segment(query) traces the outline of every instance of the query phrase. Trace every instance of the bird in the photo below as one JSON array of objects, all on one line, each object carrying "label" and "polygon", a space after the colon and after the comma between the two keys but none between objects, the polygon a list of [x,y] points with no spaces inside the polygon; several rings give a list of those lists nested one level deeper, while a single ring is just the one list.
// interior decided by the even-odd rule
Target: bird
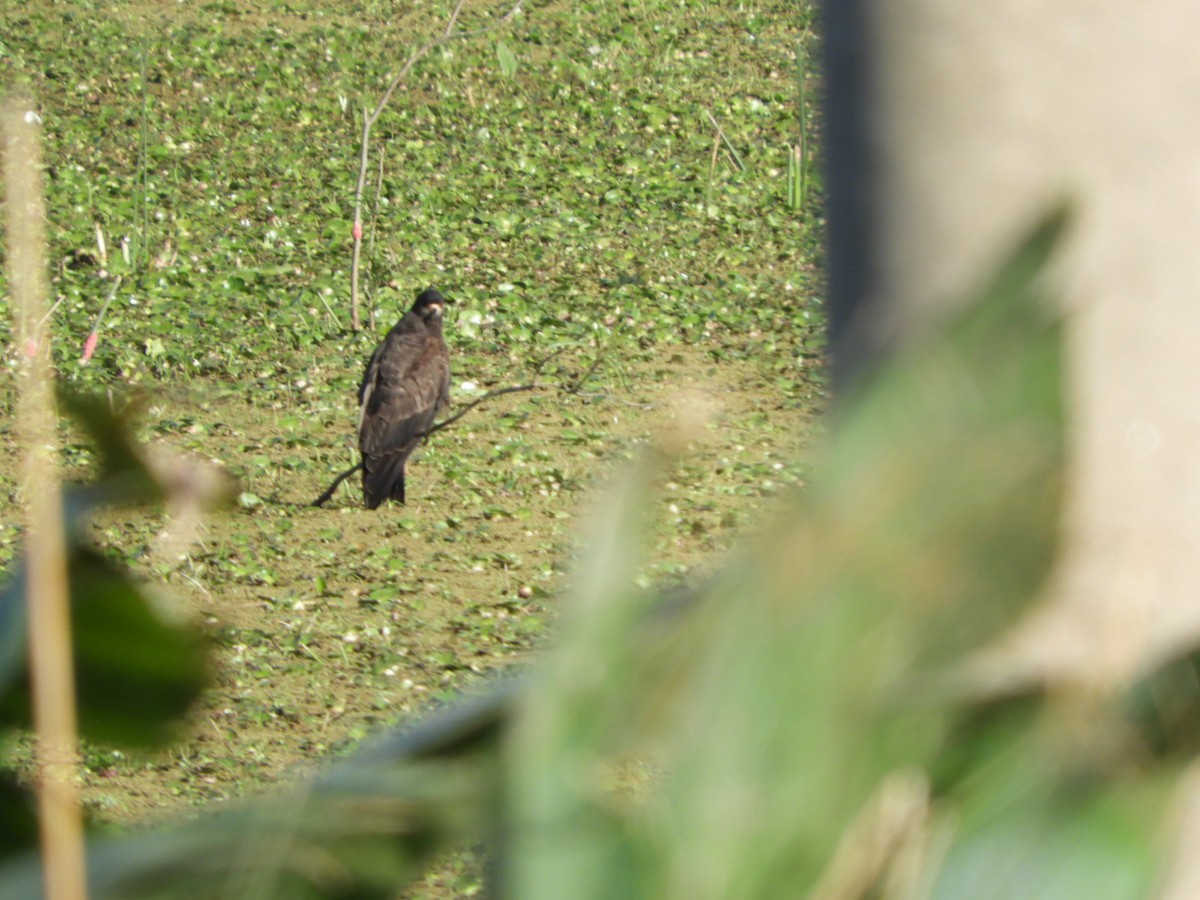
[{"label": "bird", "polygon": [[368,509],[377,509],[387,498],[405,502],[405,467],[409,457],[432,426],[436,415],[449,406],[450,367],[449,352],[443,336],[443,317],[446,300],[437,289],[429,288],[418,294],[412,306],[375,349],[367,365],[358,394],[360,409],[358,428],[359,445],[362,457],[362,480],[364,503]]}]

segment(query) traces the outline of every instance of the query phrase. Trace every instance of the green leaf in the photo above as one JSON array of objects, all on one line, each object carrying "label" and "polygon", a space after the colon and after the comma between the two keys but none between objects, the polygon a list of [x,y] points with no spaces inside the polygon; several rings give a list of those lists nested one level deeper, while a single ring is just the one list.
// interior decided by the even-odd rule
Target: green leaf
[{"label": "green leaf", "polygon": [[826,532],[838,534],[855,555],[842,561],[859,572],[862,589],[891,599],[924,618],[930,639],[925,652],[941,659],[971,648],[1009,621],[1028,602],[1047,574],[1056,552],[1063,471],[1064,435],[1062,336],[1057,310],[1046,294],[1045,267],[1065,227],[1066,215],[1060,208],[1047,216],[998,268],[974,300],[939,333],[888,363],[851,396],[836,428],[828,457],[811,494]]},{"label": "green leaf", "polygon": [[496,46],[496,54],[502,75],[506,78],[513,78],[517,72],[518,66],[518,61],[516,56],[509,46],[503,42],[498,42]]},{"label": "green leaf", "polygon": [[[77,547],[71,551],[69,570],[80,735],[89,740],[139,746],[161,746],[177,735],[179,721],[207,684],[207,667],[202,642],[191,628],[166,622],[130,578],[93,550]],[[30,726],[30,699],[28,679],[23,666],[0,695],[0,720],[12,727]],[[16,577],[0,596],[0,607],[24,609],[24,577]],[[6,646],[16,647],[13,635],[19,627],[21,652],[24,659],[25,616],[7,618],[3,635]]]},{"label": "green leaf", "polygon": [[100,394],[87,394],[59,385],[58,400],[72,418],[81,425],[98,450],[101,461],[100,485],[76,493],[76,498],[88,500],[82,504],[73,499],[69,504],[74,514],[82,514],[92,501],[115,502],[142,502],[161,498],[162,490],[156,479],[147,467],[142,449],[133,433],[133,415],[136,409],[131,405],[119,412],[113,408],[111,400]]},{"label": "green leaf", "polygon": [[[927,697],[911,687],[925,668],[954,659],[995,635],[1034,595],[1052,561],[1062,463],[1061,346],[1053,308],[1044,304],[1038,276],[1062,224],[1057,215],[1015,250],[954,323],[885,365],[848,400],[825,458],[808,487],[710,591],[690,655],[692,692],[680,718],[660,835],[676,849],[666,875],[671,896],[802,897],[824,870],[838,840],[890,772],[933,766],[954,733],[949,698]],[[948,762],[943,779],[961,778],[994,743]],[[997,722],[1000,735],[1022,727],[1030,718],[1018,712]]]},{"label": "green leaf", "polygon": [[[105,839],[90,841],[88,861],[89,895],[97,900],[147,900],[151,898],[252,896],[263,900],[330,897],[388,900],[436,854],[452,846],[479,840],[495,820],[497,740],[518,683],[510,681],[462,705],[430,716],[423,724],[379,740],[288,795],[121,840]],[[6,900],[41,897],[43,885],[36,856],[11,861],[0,870]]]},{"label": "green leaf", "polygon": [[1035,900],[1072,900],[1083,897],[1098,900],[1132,900],[1150,896],[1161,875],[1159,830],[1171,797],[1171,781],[1165,778],[1115,778],[1105,781],[1084,778],[1046,782],[1037,778],[1039,762],[1021,754],[997,756],[967,797],[961,798],[961,825],[932,890],[933,900],[999,900],[1015,896]]},{"label": "green leaf", "polygon": [[660,453],[646,453],[609,494],[577,572],[572,604],[564,612],[560,642],[522,698],[508,750],[511,767],[511,853],[506,856],[504,878],[513,895],[526,898],[638,896],[631,845],[631,835],[580,775],[599,772],[629,737],[627,724],[638,717],[639,671],[630,654],[639,648],[630,639],[634,626],[644,618],[650,598],[633,580],[645,546],[647,498],[664,461]]}]

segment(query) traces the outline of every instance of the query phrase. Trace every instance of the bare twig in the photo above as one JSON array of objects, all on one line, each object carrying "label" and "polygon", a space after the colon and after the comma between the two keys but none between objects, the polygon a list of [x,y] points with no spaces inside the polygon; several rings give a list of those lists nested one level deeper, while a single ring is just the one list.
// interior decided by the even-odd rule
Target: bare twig
[{"label": "bare twig", "polygon": [[89,362],[96,348],[99,338],[99,329],[104,316],[122,281],[122,276],[118,275],[114,281],[90,332],[86,339],[80,362],[85,365]]},{"label": "bare twig", "polygon": [[580,396],[583,387],[587,382],[599,369],[606,361],[611,353],[617,337],[617,330],[615,327],[611,334],[607,348],[601,349],[597,338],[596,345],[596,356],[586,370],[572,382],[562,387],[563,393]]},{"label": "bare twig", "polygon": [[450,16],[445,30],[443,34],[443,38],[448,38],[452,35],[459,16],[463,7],[465,6],[466,0],[458,0],[456,5]]},{"label": "bare twig", "polygon": [[100,223],[96,221],[95,226],[98,254],[99,260],[102,268],[107,269],[108,262],[107,249],[106,243]]},{"label": "bare twig", "polygon": [[806,51],[803,34],[797,43],[797,57],[798,131],[797,142],[793,150],[794,164],[797,176],[795,204],[792,209],[802,209],[806,203],[809,150],[807,130],[807,94],[805,81]]},{"label": "bare twig", "polygon": [[369,165],[370,140],[371,130],[393,95],[415,65],[436,48],[453,40],[463,39],[489,33],[507,24],[520,12],[524,0],[517,0],[509,10],[490,25],[467,31],[455,31],[455,26],[467,0],[459,0],[451,14],[445,30],[440,37],[436,38],[414,51],[403,66],[392,79],[373,110],[364,109],[359,172],[356,184],[355,195],[351,273],[351,327],[356,331],[360,330],[359,295],[361,248],[363,234],[362,203]]},{"label": "bare twig", "polygon": [[141,116],[141,129],[139,153],[139,165],[141,177],[141,238],[134,257],[135,265],[140,269],[148,267],[150,238],[149,233],[149,133],[150,96],[149,91],[147,38],[143,35],[140,48],[141,73],[140,86],[142,103]]},{"label": "bare twig", "polygon": [[[527,384],[496,389],[489,391],[467,405],[454,415],[432,426],[416,439],[420,440],[453,424],[485,401],[502,395],[539,389],[542,385],[538,384],[537,380],[548,363],[568,349],[564,345],[542,359],[533,368],[533,380]],[[330,499],[344,481],[362,468],[362,461],[339,474],[327,489],[312,502],[311,506],[322,506]]]},{"label": "bare twig", "polygon": [[571,394],[578,394],[586,382],[597,370],[604,361],[605,355],[599,352],[596,357],[586,371],[570,385],[564,388],[565,392]]},{"label": "bare twig", "polygon": [[[416,442],[422,440],[436,432],[450,426],[485,401],[500,396],[512,393],[535,390],[541,387],[535,383],[513,386],[492,390],[470,403],[454,415],[435,424],[415,438]],[[364,463],[360,462],[338,475],[328,488],[317,498],[312,502],[312,506],[322,506],[331,498],[343,481],[362,469]]]},{"label": "bare twig", "polygon": [[570,349],[569,345],[565,345],[558,348],[546,356],[533,367],[532,374],[535,383],[547,365],[553,360],[565,352]]},{"label": "bare twig", "polygon": [[[382,148],[380,154],[371,219],[370,240],[367,253],[368,261],[372,271],[374,270],[375,240],[376,230],[382,196],[382,187],[387,150],[386,142]],[[373,331],[376,325],[375,316],[375,305],[371,303],[370,316],[370,326]]]},{"label": "bare twig", "polygon": [[720,138],[721,130],[718,125],[717,133],[714,137],[713,146],[711,154],[710,165],[706,190],[706,202],[711,202],[713,185],[715,178],[716,170],[720,147]]},{"label": "bare twig", "polygon": [[363,129],[362,133],[359,177],[356,187],[354,221],[352,232],[353,240],[351,271],[351,311],[352,327],[356,332],[360,329],[359,306],[359,276],[362,242],[362,215],[361,211],[362,199],[369,159],[369,143],[372,120],[368,112],[363,110]]},{"label": "bare twig", "polygon": [[485,401],[493,398],[512,393],[537,390],[540,386],[534,383],[524,385],[514,386],[491,390],[462,408],[458,413],[431,426],[421,437],[423,438],[447,427],[454,423]]},{"label": "bare twig", "polygon": [[363,468],[363,463],[360,461],[350,468],[338,475],[326,490],[310,504],[316,507],[323,506],[333,495],[344,481],[349,477]]},{"label": "bare twig", "polygon": [[706,110],[706,114],[710,122],[717,130],[717,134],[718,138],[726,150],[731,160],[740,173],[745,171],[745,166],[736,150],[729,140],[722,127],[710,111]]},{"label": "bare twig", "polygon": [[78,759],[74,678],[61,487],[55,467],[56,423],[48,330],[43,312],[46,304],[45,247],[38,118],[27,94],[14,94],[5,100],[0,116],[4,147],[9,277],[16,333],[25,353],[18,378],[18,430],[26,458],[23,491],[25,502],[30,666],[39,782],[37,790],[45,896],[51,900],[81,900],[87,896],[80,799],[76,778]]}]

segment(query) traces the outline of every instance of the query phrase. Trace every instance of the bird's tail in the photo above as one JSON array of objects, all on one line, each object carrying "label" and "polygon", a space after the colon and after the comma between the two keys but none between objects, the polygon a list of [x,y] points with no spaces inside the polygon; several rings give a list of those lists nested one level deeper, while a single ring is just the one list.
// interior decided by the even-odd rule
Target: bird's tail
[{"label": "bird's tail", "polygon": [[365,457],[363,468],[363,489],[364,501],[368,509],[377,509],[386,499],[393,499],[405,503],[405,467],[407,456],[399,453],[376,457]]}]

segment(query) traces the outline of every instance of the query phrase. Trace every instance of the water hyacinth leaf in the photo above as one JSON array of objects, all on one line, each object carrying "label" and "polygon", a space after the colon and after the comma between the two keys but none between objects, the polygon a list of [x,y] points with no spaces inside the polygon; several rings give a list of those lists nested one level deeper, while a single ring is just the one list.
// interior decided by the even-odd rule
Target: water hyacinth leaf
[{"label": "water hyacinth leaf", "polygon": [[[85,739],[106,743],[152,747],[161,746],[177,735],[178,722],[208,682],[204,646],[192,629],[165,621],[129,577],[95,551],[77,546],[70,551],[69,574],[80,732]],[[29,726],[29,683],[23,667],[0,696],[0,710],[9,726]],[[24,608],[24,579],[18,576],[6,587],[2,602],[6,608]],[[25,624],[21,615],[20,630],[23,635]]]},{"label": "water hyacinth leaf", "polygon": [[517,72],[518,66],[518,61],[516,55],[506,43],[502,42],[498,42],[496,46],[496,53],[498,62],[502,75],[506,78],[513,78]]}]

